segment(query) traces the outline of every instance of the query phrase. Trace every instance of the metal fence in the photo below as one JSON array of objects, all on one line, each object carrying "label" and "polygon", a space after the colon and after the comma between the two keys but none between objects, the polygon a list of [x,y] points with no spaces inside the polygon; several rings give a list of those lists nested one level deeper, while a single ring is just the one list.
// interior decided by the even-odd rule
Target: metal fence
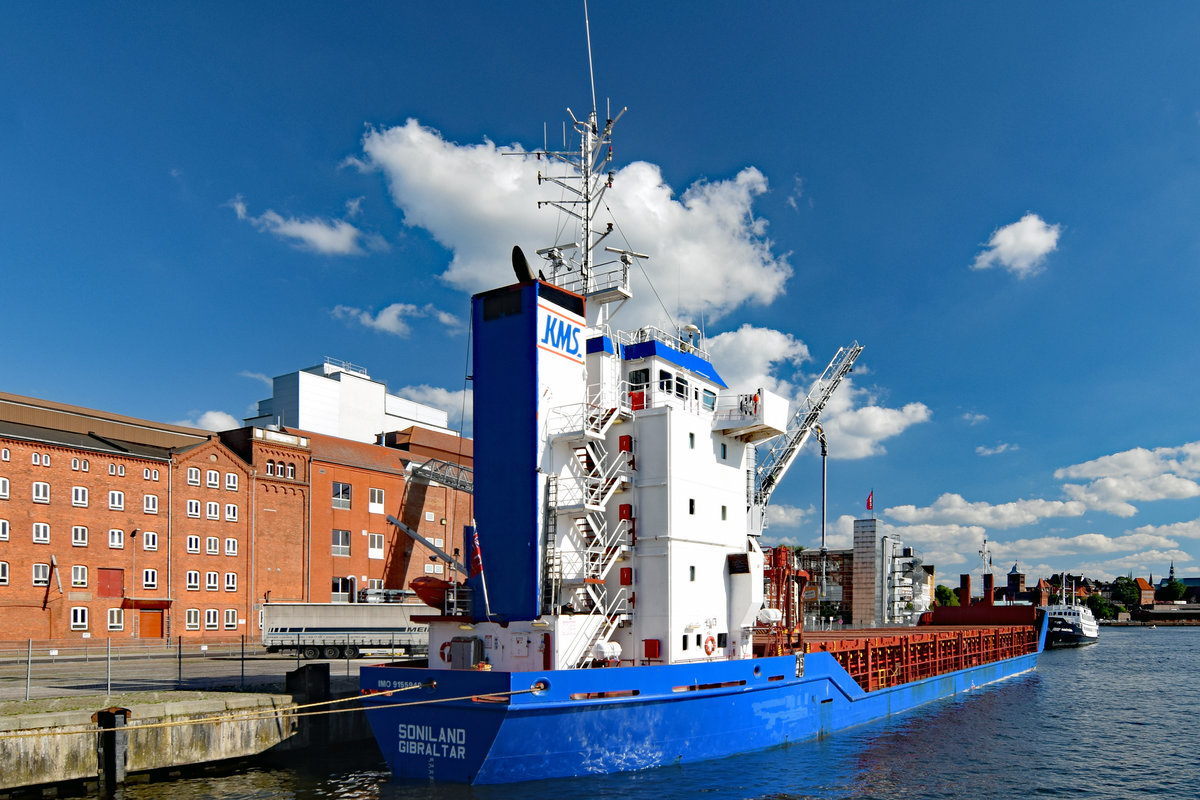
[{"label": "metal fence", "polygon": [[[156,639],[134,642],[62,640],[0,641],[0,700],[28,700],[38,698],[151,691],[201,690],[222,691],[283,691],[286,673],[302,662],[297,654],[268,654],[257,640],[249,641],[242,639],[203,643],[182,639]],[[345,674],[348,678],[357,675],[359,661],[344,659],[335,662],[331,674]]]}]

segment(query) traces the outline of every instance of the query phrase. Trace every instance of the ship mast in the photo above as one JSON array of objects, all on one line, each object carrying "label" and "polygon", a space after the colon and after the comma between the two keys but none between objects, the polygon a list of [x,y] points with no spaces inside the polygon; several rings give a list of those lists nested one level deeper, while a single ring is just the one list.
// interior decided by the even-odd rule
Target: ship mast
[{"label": "ship mast", "polygon": [[[570,108],[566,109],[579,140],[578,149],[554,151],[547,149],[536,152],[537,159],[551,161],[556,169],[538,170],[538,184],[549,183],[562,189],[559,199],[539,201],[537,207],[550,206],[577,220],[577,241],[562,241],[535,251],[549,263],[547,281],[587,297],[589,325],[603,324],[610,315],[608,303],[630,299],[629,268],[635,259],[649,257],[623,248],[599,247],[615,229],[611,222],[599,229],[595,218],[602,206],[605,193],[613,186],[614,177],[611,135],[614,126],[627,109],[623,107],[614,119],[609,109],[602,129],[599,124],[590,36],[585,2],[585,22],[593,109],[581,121]],[[598,252],[616,253],[618,259],[597,263]]]}]

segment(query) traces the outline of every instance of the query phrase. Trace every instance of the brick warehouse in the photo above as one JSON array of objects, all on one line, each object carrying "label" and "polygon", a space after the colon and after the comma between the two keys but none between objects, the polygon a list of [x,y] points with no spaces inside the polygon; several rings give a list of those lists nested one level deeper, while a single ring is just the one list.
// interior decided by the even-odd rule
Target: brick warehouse
[{"label": "brick warehouse", "polygon": [[461,532],[472,516],[471,496],[410,478],[406,467],[433,457],[470,466],[471,442],[455,436],[417,428],[391,433],[375,445],[295,430],[248,427],[218,434],[0,392],[0,640],[110,638],[118,639],[258,637],[263,601],[351,602],[365,589],[402,589],[417,574],[442,573],[446,567],[385,520],[389,512],[449,551],[462,547]]}]

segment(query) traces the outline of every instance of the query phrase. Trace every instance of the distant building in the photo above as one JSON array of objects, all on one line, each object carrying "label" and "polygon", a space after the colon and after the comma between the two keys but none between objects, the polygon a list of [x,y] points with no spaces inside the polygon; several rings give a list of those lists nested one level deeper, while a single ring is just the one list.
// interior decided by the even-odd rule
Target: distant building
[{"label": "distant building", "polygon": [[934,571],[932,565],[926,565],[895,535],[878,533],[876,519],[854,520],[853,575],[853,595],[849,604],[851,625],[867,627],[914,623],[916,616],[930,607],[933,599]]},{"label": "distant building", "polygon": [[1046,606],[1049,602],[1051,587],[1045,580],[1039,579],[1038,583],[1032,588],[1026,588],[1026,575],[1019,571],[1018,566],[1015,562],[1007,577],[1007,585],[995,588],[995,599],[996,603],[1019,604],[1026,604],[1038,606]]},{"label": "distant building", "polygon": [[371,379],[364,367],[328,358],[322,364],[274,378],[272,397],[259,401],[256,415],[245,420],[248,426],[264,428],[274,426],[301,430],[368,443],[382,443],[381,437],[388,433],[418,426],[449,434],[453,433],[448,427],[448,416],[445,411],[388,393],[385,384]]}]

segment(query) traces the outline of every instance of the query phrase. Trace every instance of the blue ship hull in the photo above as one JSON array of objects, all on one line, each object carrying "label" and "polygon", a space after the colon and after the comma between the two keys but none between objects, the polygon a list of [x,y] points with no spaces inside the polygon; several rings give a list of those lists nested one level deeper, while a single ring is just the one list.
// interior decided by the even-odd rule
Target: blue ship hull
[{"label": "blue ship hull", "polygon": [[[504,783],[635,770],[711,759],[817,738],[1035,669],[1036,652],[867,693],[827,653],[674,665],[515,673],[364,667],[361,672],[362,699],[381,749],[396,777],[477,784]],[[386,695],[381,693],[414,684],[421,687]]]}]

